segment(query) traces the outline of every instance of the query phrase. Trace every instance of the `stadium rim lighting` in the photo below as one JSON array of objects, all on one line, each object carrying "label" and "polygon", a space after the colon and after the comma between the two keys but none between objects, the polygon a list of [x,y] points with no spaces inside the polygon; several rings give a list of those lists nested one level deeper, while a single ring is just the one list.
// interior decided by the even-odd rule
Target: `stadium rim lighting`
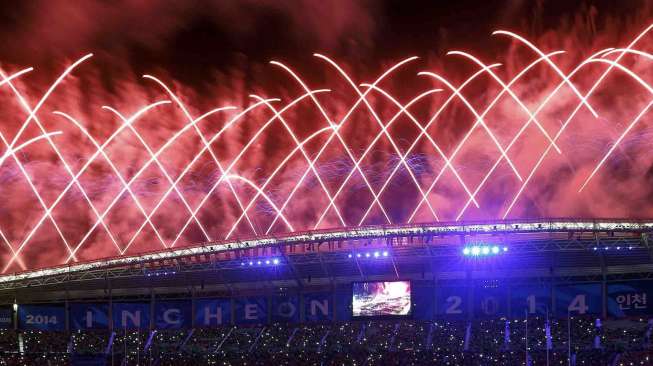
[{"label": "stadium rim lighting", "polygon": [[64,274],[71,274],[150,261],[169,260],[196,255],[203,255],[284,244],[297,244],[309,241],[333,241],[393,237],[460,235],[472,235],[509,232],[530,233],[544,233],[569,230],[599,233],[609,231],[653,231],[653,221],[636,220],[621,221],[567,219],[562,221],[544,220],[535,221],[527,220],[499,220],[495,222],[462,222],[421,225],[404,225],[361,227],[338,230],[322,230],[239,240],[228,240],[216,242],[208,242],[201,245],[143,254],[117,257],[78,263],[69,265],[37,269],[0,276],[0,283],[7,283],[38,279]]}]

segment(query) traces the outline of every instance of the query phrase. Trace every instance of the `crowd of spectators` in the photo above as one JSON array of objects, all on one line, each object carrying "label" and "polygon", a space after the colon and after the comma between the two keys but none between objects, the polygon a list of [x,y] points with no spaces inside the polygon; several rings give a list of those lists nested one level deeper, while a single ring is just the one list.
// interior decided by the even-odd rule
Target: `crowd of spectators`
[{"label": "crowd of spectators", "polygon": [[88,330],[74,332],[70,335],[72,350],[70,352],[81,355],[89,355],[100,354],[106,352],[110,337],[108,332],[104,331]]},{"label": "crowd of spectators", "polygon": [[472,321],[460,320],[411,321],[402,319],[310,324],[278,324],[173,330],[140,331],[136,330],[55,332],[5,330],[0,332],[0,365],[67,365],[80,357],[94,357],[112,365],[193,365],[198,364],[221,365],[420,365],[424,364],[455,365],[566,365],[570,354],[574,365],[594,365],[631,366],[652,364],[650,336],[653,325],[646,319],[611,320],[602,322],[592,318],[550,319],[532,317],[528,319],[485,319]]}]

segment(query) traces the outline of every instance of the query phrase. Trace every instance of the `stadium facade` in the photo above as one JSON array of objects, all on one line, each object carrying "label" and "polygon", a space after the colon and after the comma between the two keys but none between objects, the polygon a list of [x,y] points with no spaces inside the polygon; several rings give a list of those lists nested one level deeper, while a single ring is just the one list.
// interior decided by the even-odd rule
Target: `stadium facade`
[{"label": "stadium facade", "polygon": [[[455,223],[441,223],[428,225],[362,227],[345,230],[316,231],[203,244],[197,246],[30,271],[0,277],[0,294],[6,317],[13,320],[4,326],[28,329],[27,318],[49,319],[58,317],[56,329],[82,329],[87,308],[103,319],[102,324],[87,323],[92,327],[131,326],[142,328],[157,328],[163,312],[172,309],[174,314],[183,316],[175,321],[175,326],[190,327],[205,324],[206,306],[220,310],[223,324],[245,322],[263,323],[283,321],[338,320],[352,320],[352,283],[383,281],[408,281],[411,285],[410,319],[430,319],[440,316],[471,318],[493,316],[522,316],[525,310],[540,315],[590,314],[605,317],[614,317],[650,314],[653,291],[653,263],[648,238],[653,229],[653,220],[593,220],[561,219]],[[115,316],[124,312],[142,314],[139,323],[121,324],[126,319]],[[53,324],[31,324],[37,329],[49,329]]]}]

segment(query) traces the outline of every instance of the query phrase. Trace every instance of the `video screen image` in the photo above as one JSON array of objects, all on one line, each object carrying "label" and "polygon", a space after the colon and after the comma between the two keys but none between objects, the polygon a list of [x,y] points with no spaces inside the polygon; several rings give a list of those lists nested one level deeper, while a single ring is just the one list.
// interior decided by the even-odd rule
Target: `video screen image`
[{"label": "video screen image", "polygon": [[411,308],[411,288],[410,281],[392,281],[390,282],[359,282],[353,283],[352,316],[357,317],[399,316],[405,316],[410,314]]}]

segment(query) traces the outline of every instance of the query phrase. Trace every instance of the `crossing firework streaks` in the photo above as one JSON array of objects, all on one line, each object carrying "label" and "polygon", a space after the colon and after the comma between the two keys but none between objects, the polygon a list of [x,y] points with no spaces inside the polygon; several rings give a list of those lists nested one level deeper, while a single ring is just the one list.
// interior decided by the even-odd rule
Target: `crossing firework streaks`
[{"label": "crossing firework streaks", "polygon": [[315,53],[313,67],[323,77],[319,82],[284,61],[271,61],[267,71],[285,79],[279,95],[239,92],[232,98],[204,98],[165,78],[147,74],[139,82],[126,82],[117,94],[97,94],[80,76],[94,59],[90,53],[63,67],[57,79],[37,94],[28,79],[38,69],[3,70],[0,83],[5,121],[0,127],[3,150],[0,156],[2,272],[182,246],[192,243],[310,229],[454,220],[543,216],[650,216],[650,167],[653,160],[649,110],[653,102],[651,79],[653,33],[650,26],[626,41],[582,56],[573,49],[544,49],[520,34],[497,29],[487,41],[506,46],[505,56],[493,62],[474,55],[472,51],[452,50],[445,56],[461,66],[453,71],[412,56],[390,63],[369,80],[359,80],[346,61]]}]

